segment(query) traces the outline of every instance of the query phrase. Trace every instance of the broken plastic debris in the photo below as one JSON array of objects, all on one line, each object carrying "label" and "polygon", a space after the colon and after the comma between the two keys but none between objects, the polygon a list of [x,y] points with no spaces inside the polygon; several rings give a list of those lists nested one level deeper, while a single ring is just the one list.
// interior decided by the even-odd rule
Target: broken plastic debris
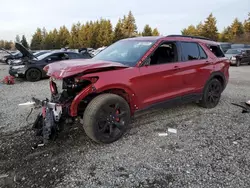
[{"label": "broken plastic debris", "polygon": [[167,133],[158,133],[159,136],[167,136],[169,134]]},{"label": "broken plastic debris", "polygon": [[168,128],[168,132],[175,133],[176,135],[177,131],[177,130],[172,128]]},{"label": "broken plastic debris", "polygon": [[250,101],[249,99],[246,103],[246,104],[250,105]]},{"label": "broken plastic debris", "polygon": [[19,106],[26,107],[30,107],[35,105],[35,102],[25,102],[27,103],[23,103],[19,104]]},{"label": "broken plastic debris", "polygon": [[4,178],[8,177],[8,174],[0,174],[0,178]]}]

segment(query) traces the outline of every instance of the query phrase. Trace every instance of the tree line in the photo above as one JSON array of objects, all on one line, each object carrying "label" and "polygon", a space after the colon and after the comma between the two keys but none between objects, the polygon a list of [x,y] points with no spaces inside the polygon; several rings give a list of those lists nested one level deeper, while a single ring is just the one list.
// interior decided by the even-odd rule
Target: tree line
[{"label": "tree line", "polygon": [[[88,47],[97,48],[103,46],[107,46],[114,42],[124,38],[140,36],[158,36],[160,34],[157,28],[151,28],[147,23],[142,32],[138,32],[135,18],[130,10],[128,14],[119,19],[114,28],[113,27],[110,20],[101,18],[101,19],[94,21],[88,21],[83,24],[79,22],[73,24],[70,30],[64,25],[57,29],[56,28],[48,32],[45,28],[37,28],[32,37],[30,47],[24,35],[20,38],[17,34],[15,41],[22,43],[25,47],[29,47],[33,50],[50,49],[58,49],[64,47],[77,48]],[[250,13],[248,14],[248,18],[242,22],[236,17],[231,24],[224,28],[222,32],[218,32],[217,21],[212,12],[206,19],[206,20],[195,25],[190,25],[181,31],[182,35],[190,35],[206,37],[216,41],[238,43],[250,43]],[[0,48],[10,49],[14,49],[14,43],[11,41],[0,40]]]},{"label": "tree line", "polygon": [[[7,50],[15,49],[15,46],[13,42],[12,41],[0,40],[0,48],[3,48]],[[21,40],[19,35],[17,35],[15,39],[15,43],[16,42],[20,43],[27,48],[29,48],[29,45],[26,39],[25,35],[22,35],[22,36]]]},{"label": "tree line", "polygon": [[242,22],[237,18],[235,18],[231,24],[223,29],[223,31],[219,33],[216,25],[217,21],[213,14],[211,13],[206,19],[204,22],[201,22],[196,25],[190,25],[186,28],[185,28],[181,31],[182,35],[186,35],[201,36],[209,38],[213,40],[222,42],[243,43],[249,43],[250,45],[250,13],[248,14],[248,18]]},{"label": "tree line", "polygon": [[101,18],[101,19],[94,21],[88,21],[83,24],[79,22],[73,24],[70,30],[64,25],[57,30],[56,28],[50,31],[47,31],[46,28],[38,28],[34,34],[31,41],[30,48],[34,50],[47,49],[56,49],[64,47],[74,48],[78,49],[79,48],[87,47],[96,48],[103,46],[107,46],[118,40],[125,38],[139,36],[156,36],[160,35],[157,28],[152,29],[147,23],[142,32],[138,32],[136,22],[134,17],[131,11],[129,11],[128,15],[124,17],[119,19],[114,29],[110,20]]}]

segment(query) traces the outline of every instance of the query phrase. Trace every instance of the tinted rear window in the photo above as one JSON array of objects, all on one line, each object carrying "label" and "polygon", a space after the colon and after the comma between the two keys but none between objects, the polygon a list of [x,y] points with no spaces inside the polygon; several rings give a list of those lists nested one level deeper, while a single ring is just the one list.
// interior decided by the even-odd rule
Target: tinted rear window
[{"label": "tinted rear window", "polygon": [[181,42],[182,54],[182,60],[185,61],[195,60],[199,59],[199,54],[200,54],[198,45],[196,44],[198,43],[188,42]]}]

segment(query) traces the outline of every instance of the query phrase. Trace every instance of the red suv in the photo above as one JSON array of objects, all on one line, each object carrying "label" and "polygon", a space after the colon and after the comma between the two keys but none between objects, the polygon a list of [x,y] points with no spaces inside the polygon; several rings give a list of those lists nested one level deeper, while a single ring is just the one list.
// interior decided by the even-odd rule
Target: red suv
[{"label": "red suv", "polygon": [[[44,69],[51,78],[50,85],[52,96],[51,104],[47,111],[50,109],[50,115],[46,118],[48,123],[48,117],[55,117],[51,122],[43,125],[47,129],[56,130],[53,128],[57,126],[66,119],[73,119],[81,116],[85,133],[93,140],[100,143],[110,143],[115,141],[123,135],[131,117],[136,112],[163,104],[167,106],[179,103],[196,102],[201,106],[207,108],[214,108],[219,102],[222,92],[228,83],[230,62],[224,55],[219,44],[206,38],[189,36],[173,35],[168,36],[150,37],[140,37],[124,39],[117,42],[111,45],[91,59],[85,60],[71,60],[48,64]],[[45,120],[48,113],[44,113],[43,118]],[[48,131],[51,135],[53,131]]]}]

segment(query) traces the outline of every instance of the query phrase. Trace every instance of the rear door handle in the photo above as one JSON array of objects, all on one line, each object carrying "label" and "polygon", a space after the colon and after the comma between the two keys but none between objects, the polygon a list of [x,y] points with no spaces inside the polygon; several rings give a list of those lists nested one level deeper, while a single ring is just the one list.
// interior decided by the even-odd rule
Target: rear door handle
[{"label": "rear door handle", "polygon": [[178,66],[174,66],[174,70],[179,70],[181,68]]},{"label": "rear door handle", "polygon": [[206,63],[204,64],[212,64],[212,62],[208,60],[204,62]]}]

